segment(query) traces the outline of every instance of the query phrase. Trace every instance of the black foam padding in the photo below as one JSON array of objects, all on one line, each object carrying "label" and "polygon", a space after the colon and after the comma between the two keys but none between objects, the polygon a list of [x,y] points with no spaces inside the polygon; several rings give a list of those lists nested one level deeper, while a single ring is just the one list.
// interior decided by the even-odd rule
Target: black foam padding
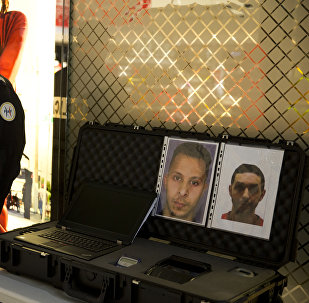
[{"label": "black foam padding", "polygon": [[122,132],[96,128],[83,128],[77,147],[75,163],[74,164],[72,180],[71,199],[74,198],[74,193],[79,186],[85,182],[102,183],[149,191],[155,191],[160,162],[162,144],[164,139],[162,136],[150,135],[146,133]]},{"label": "black foam padding", "polygon": [[[149,217],[140,234],[145,237],[156,237],[165,239],[177,244],[200,250],[210,250],[240,258],[241,260],[277,268],[288,262],[293,255],[292,251],[296,248],[295,241],[295,234],[300,202],[299,191],[300,193],[301,168],[303,161],[302,154],[298,148],[286,147],[281,172],[278,192],[271,232],[269,241],[257,238],[165,219],[161,217]],[[169,134],[165,131],[139,131],[123,127],[118,127],[86,126],[81,129],[76,150],[71,175],[70,199],[74,199],[74,192],[85,182],[106,183],[150,191],[154,191],[156,187],[164,136]],[[186,138],[188,133],[183,133]]]},{"label": "black foam padding", "polygon": [[155,237],[163,238],[180,244],[184,244],[200,249],[211,250],[234,256],[242,260],[269,266],[276,268],[281,266],[289,261],[291,252],[294,248],[295,232],[299,207],[299,201],[297,196],[300,179],[299,173],[300,157],[299,153],[295,151],[286,151],[283,162],[279,183],[279,187],[274,214],[271,232],[269,240],[265,240],[233,233],[191,225],[169,220],[165,220],[159,217],[152,217],[145,225],[144,230],[146,234],[150,234]]}]

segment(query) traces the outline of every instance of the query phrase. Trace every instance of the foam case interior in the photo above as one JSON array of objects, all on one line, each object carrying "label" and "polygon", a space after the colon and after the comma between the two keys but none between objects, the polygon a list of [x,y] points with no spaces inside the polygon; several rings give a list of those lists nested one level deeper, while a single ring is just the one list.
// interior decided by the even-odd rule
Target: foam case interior
[{"label": "foam case interior", "polygon": [[[155,237],[168,240],[175,244],[198,250],[208,250],[227,255],[233,256],[245,262],[253,263],[274,268],[278,268],[293,259],[296,248],[296,227],[299,215],[302,172],[304,166],[305,156],[299,147],[283,143],[279,146],[285,150],[281,172],[271,231],[269,240],[265,240],[224,231],[170,220],[154,216],[150,217],[144,225],[139,235],[143,237]],[[150,191],[154,191],[156,187],[164,136],[174,136],[204,140],[219,140],[227,142],[231,140],[242,144],[242,139],[230,139],[212,138],[206,134],[170,131],[166,130],[154,130],[134,129],[130,127],[111,125],[104,126],[86,124],[80,130],[71,170],[70,181],[68,189],[68,201],[72,200],[77,189],[85,182],[104,183]],[[259,141],[259,143],[271,148],[275,144]],[[250,140],[250,144],[256,144]]]}]

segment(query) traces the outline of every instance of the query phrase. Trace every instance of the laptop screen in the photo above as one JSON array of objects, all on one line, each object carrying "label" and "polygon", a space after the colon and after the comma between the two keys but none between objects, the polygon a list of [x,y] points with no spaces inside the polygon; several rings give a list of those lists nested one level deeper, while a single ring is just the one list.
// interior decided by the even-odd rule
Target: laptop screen
[{"label": "laptop screen", "polygon": [[64,216],[60,223],[65,226],[74,229],[78,228],[78,231],[93,234],[97,236],[111,240],[121,240],[125,244],[132,241],[145,219],[149,214],[152,209],[156,196],[155,192],[151,193],[134,189],[130,189],[104,184],[97,184],[89,183],[83,185],[75,196],[76,197],[72,202],[70,207]]}]

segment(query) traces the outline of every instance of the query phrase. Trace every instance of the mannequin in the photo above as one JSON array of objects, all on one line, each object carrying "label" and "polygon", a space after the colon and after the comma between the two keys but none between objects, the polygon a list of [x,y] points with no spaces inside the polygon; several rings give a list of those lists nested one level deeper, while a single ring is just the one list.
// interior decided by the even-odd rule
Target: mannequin
[{"label": "mannequin", "polygon": [[[0,151],[3,160],[0,162],[0,232],[6,232],[7,226],[8,216],[6,204],[6,197],[13,181],[19,173],[21,156],[25,144],[24,127],[24,113],[20,102],[15,92],[15,80],[21,61],[21,56],[27,33],[27,20],[24,14],[18,11],[8,11],[9,7],[9,0],[1,0],[0,23],[0,75],[1,79],[0,88],[0,104],[1,108],[0,125],[0,140],[1,144]],[[12,140],[7,139],[9,135],[16,137]]]},{"label": "mannequin", "polygon": [[15,81],[18,70],[20,66],[23,48],[27,33],[27,21],[26,17],[22,12],[18,11],[8,11],[9,5],[9,0],[1,0],[0,25],[0,74],[9,80],[15,88]]}]

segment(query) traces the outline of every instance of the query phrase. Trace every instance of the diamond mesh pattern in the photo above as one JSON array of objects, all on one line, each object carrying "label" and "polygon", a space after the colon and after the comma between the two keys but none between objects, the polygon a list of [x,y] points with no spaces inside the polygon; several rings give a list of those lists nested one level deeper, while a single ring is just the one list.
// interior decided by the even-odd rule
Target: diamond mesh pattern
[{"label": "diamond mesh pattern", "polygon": [[[168,5],[164,7],[149,7],[150,1],[140,1],[145,4],[135,8],[136,1],[71,0],[71,7],[68,116],[67,163],[70,163],[79,128],[87,119],[101,123],[112,122],[123,124],[138,124],[147,128],[158,127],[204,132],[215,135],[224,131],[233,136],[264,138],[274,141],[281,139],[296,141],[309,155],[309,111],[308,107],[309,83],[308,77],[309,67],[308,53],[309,41],[308,17],[309,1],[303,0],[252,0],[244,1],[248,6],[242,8],[231,2],[229,6],[218,5],[202,6],[195,3],[188,5]],[[309,244],[308,240],[309,226],[308,204],[309,178],[305,182],[304,196],[299,231],[299,248],[296,262],[281,269],[289,276],[289,284],[285,291],[284,300],[292,303],[309,302]],[[66,171],[68,177],[69,164]]]}]

